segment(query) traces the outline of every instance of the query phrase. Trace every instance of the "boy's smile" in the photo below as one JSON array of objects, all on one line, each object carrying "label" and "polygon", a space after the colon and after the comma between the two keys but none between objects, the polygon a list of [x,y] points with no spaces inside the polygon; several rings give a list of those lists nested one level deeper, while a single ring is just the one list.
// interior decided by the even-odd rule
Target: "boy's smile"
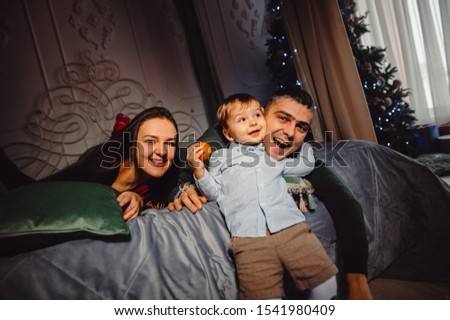
[{"label": "boy's smile", "polygon": [[230,141],[235,141],[244,144],[257,144],[263,141],[266,131],[266,123],[264,119],[263,111],[258,103],[255,103],[246,108],[235,108],[230,112],[227,123],[227,128],[222,129],[226,138]]}]

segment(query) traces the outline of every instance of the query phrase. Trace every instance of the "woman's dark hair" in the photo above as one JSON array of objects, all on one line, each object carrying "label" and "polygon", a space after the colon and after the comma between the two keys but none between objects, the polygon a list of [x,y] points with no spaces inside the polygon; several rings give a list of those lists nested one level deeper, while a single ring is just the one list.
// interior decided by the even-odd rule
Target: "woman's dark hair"
[{"label": "woman's dark hair", "polygon": [[[176,123],[170,111],[162,107],[151,107],[136,115],[126,126],[122,131],[113,131],[109,140],[101,144],[92,147],[82,154],[76,162],[66,168],[43,180],[50,181],[58,180],[79,181],[94,182],[108,185],[112,185],[118,175],[121,163],[126,160],[131,160],[137,169],[136,172],[135,182],[140,181],[142,177],[143,173],[139,168],[136,157],[136,150],[139,146],[136,145],[138,131],[142,123],[150,119],[159,118],[169,120],[174,126],[178,135],[178,128]],[[165,175],[177,177],[178,169],[173,163],[171,167]],[[178,137],[177,135],[176,144],[176,152],[175,159],[178,159]]]}]

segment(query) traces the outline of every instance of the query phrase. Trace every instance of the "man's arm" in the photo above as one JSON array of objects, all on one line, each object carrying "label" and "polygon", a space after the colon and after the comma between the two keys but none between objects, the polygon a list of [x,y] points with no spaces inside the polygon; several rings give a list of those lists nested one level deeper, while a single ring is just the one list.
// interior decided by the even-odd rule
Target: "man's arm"
[{"label": "man's arm", "polygon": [[333,221],[339,241],[343,258],[344,268],[346,275],[348,287],[348,297],[352,299],[371,299],[371,295],[367,282],[367,275],[368,243],[366,235],[362,206],[342,180],[329,168],[325,166],[321,160],[316,160],[316,167],[313,171],[307,178],[313,186],[318,199],[324,203]]},{"label": "man's arm", "polygon": [[172,190],[169,196],[170,203],[168,204],[167,209],[170,211],[176,210],[179,211],[185,206],[193,213],[195,213],[202,208],[207,201],[206,197],[202,196],[196,188],[193,174],[194,174],[193,170],[188,164],[185,167],[181,169],[178,181],[178,186]]},{"label": "man's arm", "polygon": [[305,142],[302,146],[299,152],[294,157],[284,158],[285,163],[285,167],[282,174],[286,176],[299,176],[303,177],[311,173],[315,168],[315,158],[312,147],[309,143]]}]

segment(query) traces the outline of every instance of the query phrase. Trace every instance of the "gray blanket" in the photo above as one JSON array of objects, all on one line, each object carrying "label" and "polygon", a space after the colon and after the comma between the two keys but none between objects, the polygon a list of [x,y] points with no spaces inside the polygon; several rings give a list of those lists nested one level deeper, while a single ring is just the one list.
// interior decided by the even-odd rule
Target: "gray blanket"
[{"label": "gray blanket", "polygon": [[128,222],[132,239],[128,242],[109,242],[86,239],[71,241],[30,253],[0,260],[0,298],[17,299],[201,299],[236,299],[237,295],[234,267],[227,253],[227,245],[229,236],[217,206],[213,202],[196,215],[184,210],[180,212],[169,213],[165,210],[158,211],[148,210],[145,215]]},{"label": "gray blanket", "polygon": [[[67,242],[43,249],[7,258],[0,258],[0,299],[236,299],[238,295],[233,262],[227,252],[229,234],[216,204],[211,202],[195,215],[186,210],[174,212],[147,210],[144,215],[128,222],[132,239],[126,242],[83,239]],[[372,279],[386,272],[393,276],[406,276],[412,279],[434,278],[450,281],[450,232],[450,188],[427,168],[414,160],[375,144],[359,141],[350,141],[341,149],[317,145],[316,156],[325,160],[348,184],[363,206],[369,245],[369,278]],[[318,207],[315,212],[306,214],[307,221],[332,256],[336,256],[336,239],[331,220],[324,206],[318,201]],[[434,273],[433,258],[439,263],[439,272]]]},{"label": "gray blanket", "polygon": [[317,145],[316,156],[325,160],[348,185],[363,207],[367,234],[369,245],[368,278],[372,279],[380,275],[402,279],[436,281],[450,281],[450,187],[429,169],[415,160],[383,146],[363,141],[341,141],[338,145],[330,146]]}]

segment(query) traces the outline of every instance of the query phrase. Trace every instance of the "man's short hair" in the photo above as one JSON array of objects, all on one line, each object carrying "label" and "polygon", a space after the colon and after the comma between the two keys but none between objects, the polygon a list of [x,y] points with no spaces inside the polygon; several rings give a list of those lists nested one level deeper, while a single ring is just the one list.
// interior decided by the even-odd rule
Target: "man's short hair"
[{"label": "man's short hair", "polygon": [[279,89],[274,92],[271,97],[267,103],[265,109],[266,113],[270,107],[274,104],[281,99],[291,99],[305,106],[309,109],[313,108],[314,104],[313,100],[310,94],[304,90],[299,88],[288,88],[284,89]]}]

